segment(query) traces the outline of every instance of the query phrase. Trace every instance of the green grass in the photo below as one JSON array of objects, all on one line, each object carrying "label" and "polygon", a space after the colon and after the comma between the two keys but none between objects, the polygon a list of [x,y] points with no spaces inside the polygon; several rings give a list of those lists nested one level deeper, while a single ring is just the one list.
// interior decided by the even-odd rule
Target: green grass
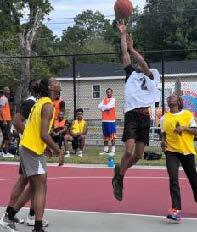
[{"label": "green grass", "polygon": [[[99,155],[99,152],[101,152],[103,148],[102,146],[88,146],[86,147],[85,148],[83,153],[84,153],[83,157],[81,158],[72,153],[70,158],[65,158],[65,163],[70,163],[77,164],[75,163],[84,164],[107,164],[107,158],[108,157]],[[160,160],[153,160],[153,161],[141,159],[138,163],[138,165],[157,166],[164,166],[165,164],[165,157],[163,154],[162,157]],[[116,150],[115,162],[120,162],[122,155],[124,151],[124,146],[118,146],[117,145]],[[154,147],[148,147],[144,150],[149,151],[153,151],[158,153],[162,153],[161,152],[160,148]],[[48,156],[47,161],[50,163],[57,163],[58,161],[58,157],[53,157],[49,158]],[[1,161],[18,161],[18,158],[5,158],[1,157],[0,160]]]}]

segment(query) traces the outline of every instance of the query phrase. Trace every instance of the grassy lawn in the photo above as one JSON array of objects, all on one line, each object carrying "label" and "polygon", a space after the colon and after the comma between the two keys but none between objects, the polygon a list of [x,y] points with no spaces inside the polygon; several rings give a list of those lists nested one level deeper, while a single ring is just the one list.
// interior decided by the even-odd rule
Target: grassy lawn
[{"label": "grassy lawn", "polygon": [[[69,158],[65,158],[65,163],[71,163],[90,164],[106,164],[107,166],[107,157],[105,156],[99,155],[99,152],[101,152],[103,148],[102,146],[86,146],[84,150],[84,154],[82,158],[76,156],[75,154],[71,153],[71,157]],[[165,157],[163,154],[162,157],[160,160],[145,160],[143,159],[139,161],[138,165],[158,165],[162,166],[165,165]],[[117,145],[116,150],[115,162],[120,162],[120,160],[124,150],[124,147],[122,146],[118,146]],[[162,153],[161,152],[160,148],[154,147],[148,147],[147,146],[146,151],[153,151],[158,153]],[[49,156],[47,159],[49,163],[56,163],[58,162],[58,158],[56,157],[49,158]],[[0,160],[1,161],[18,161],[18,158],[5,158],[1,157]]]}]

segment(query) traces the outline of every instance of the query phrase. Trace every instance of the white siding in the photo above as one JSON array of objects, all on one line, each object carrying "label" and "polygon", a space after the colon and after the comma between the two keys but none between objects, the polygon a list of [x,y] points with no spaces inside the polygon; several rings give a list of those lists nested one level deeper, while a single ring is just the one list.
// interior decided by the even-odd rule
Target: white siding
[{"label": "white siding", "polygon": [[[77,108],[82,107],[84,110],[84,115],[86,119],[95,120],[101,120],[101,113],[97,107],[100,102],[105,96],[105,92],[107,88],[112,88],[116,99],[117,119],[123,119],[123,112],[124,90],[124,81],[121,76],[119,79],[117,77],[113,79],[112,78],[108,79],[100,80],[102,79],[96,80],[91,80],[91,78],[83,80],[77,80],[76,86],[77,90]],[[65,101],[66,105],[66,109],[68,113],[67,117],[71,119],[73,118],[73,107],[74,103],[73,96],[73,80],[60,80],[62,88],[62,96]],[[179,76],[181,83],[182,90],[186,90],[193,91],[197,93],[197,85],[195,77],[189,78],[188,77],[186,82],[184,77],[182,80]],[[169,93],[175,91],[175,83],[177,80],[177,78],[170,77],[172,78],[165,80],[165,89],[168,91],[165,91],[165,99]],[[92,94],[92,85],[100,85],[101,91],[101,99],[93,99]]]}]

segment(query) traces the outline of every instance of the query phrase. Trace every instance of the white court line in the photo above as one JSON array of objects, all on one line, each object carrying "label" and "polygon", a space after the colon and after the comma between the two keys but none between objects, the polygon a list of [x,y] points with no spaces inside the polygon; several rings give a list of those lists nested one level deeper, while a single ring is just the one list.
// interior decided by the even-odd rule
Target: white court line
[{"label": "white court line", "polygon": [[[67,213],[80,214],[105,214],[114,215],[131,216],[145,217],[152,218],[165,218],[165,216],[152,215],[140,214],[124,213],[119,213],[103,212],[98,212],[82,211],[67,210],[53,209],[45,209],[46,211],[53,212]],[[197,218],[183,218],[185,221],[185,219],[188,220],[192,220],[197,221]],[[30,209],[28,208],[24,207],[26,208],[24,209]]]},{"label": "white court line", "polygon": [[[48,180],[53,180],[70,179],[110,179],[113,177],[107,176],[72,176],[74,177],[70,176],[63,176],[61,177],[48,177]],[[169,180],[169,178],[168,177],[164,177],[150,176],[135,176],[127,177],[127,176],[123,179],[144,179],[142,180],[149,179],[158,179]],[[9,179],[0,179],[0,181],[9,181],[7,180],[18,179],[16,178],[11,178]],[[183,178],[179,178],[179,180],[187,180],[187,178],[181,177]]]},{"label": "white court line", "polygon": [[[88,169],[114,169],[108,167],[107,164],[79,164],[65,163],[63,166],[59,167],[57,163],[47,163],[48,168],[49,167],[67,168],[71,168]],[[131,168],[133,169],[144,169],[151,170],[149,169],[158,170],[164,170],[167,168],[164,166],[154,166],[140,165],[136,165]],[[9,162],[1,161],[0,164],[1,165],[19,165],[19,162]],[[182,170],[182,167],[180,167],[180,170]]]},{"label": "white court line", "polygon": [[[52,180],[65,179],[112,179],[112,177],[108,176],[76,176],[72,177],[48,177],[48,180]],[[154,176],[156,177],[152,176],[144,176],[146,177],[140,176],[138,177],[137,175],[136,177],[134,176],[130,177],[124,177],[124,179],[162,179],[167,180],[170,178],[166,177],[160,177]],[[187,180],[187,178],[179,178],[179,180]]]},{"label": "white court line", "polygon": [[[93,212],[87,211],[80,211],[70,210],[54,209],[45,209],[45,211],[53,212],[64,213],[81,214],[103,214],[123,216],[134,216],[139,217],[156,218],[160,218],[165,219],[165,216],[153,215],[141,214],[125,213],[120,213],[104,212],[97,212],[91,211]],[[190,220],[197,221],[197,218],[187,218],[183,217],[184,220]],[[27,207],[23,207],[23,209],[28,210],[30,209]],[[6,207],[1,207],[4,208]]]}]

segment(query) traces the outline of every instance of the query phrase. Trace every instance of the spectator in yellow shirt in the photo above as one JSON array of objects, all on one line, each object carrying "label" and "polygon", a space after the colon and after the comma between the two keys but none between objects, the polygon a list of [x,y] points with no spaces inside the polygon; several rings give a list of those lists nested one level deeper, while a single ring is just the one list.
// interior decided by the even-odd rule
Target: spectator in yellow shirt
[{"label": "spectator in yellow shirt", "polygon": [[70,157],[70,153],[68,149],[68,141],[71,141],[74,149],[76,150],[79,148],[77,155],[80,157],[82,157],[83,153],[83,149],[85,144],[85,137],[87,133],[87,123],[83,118],[83,110],[84,109],[80,108],[76,110],[76,120],[73,121],[70,128],[70,133],[65,135],[64,139],[65,143],[65,157]]}]

